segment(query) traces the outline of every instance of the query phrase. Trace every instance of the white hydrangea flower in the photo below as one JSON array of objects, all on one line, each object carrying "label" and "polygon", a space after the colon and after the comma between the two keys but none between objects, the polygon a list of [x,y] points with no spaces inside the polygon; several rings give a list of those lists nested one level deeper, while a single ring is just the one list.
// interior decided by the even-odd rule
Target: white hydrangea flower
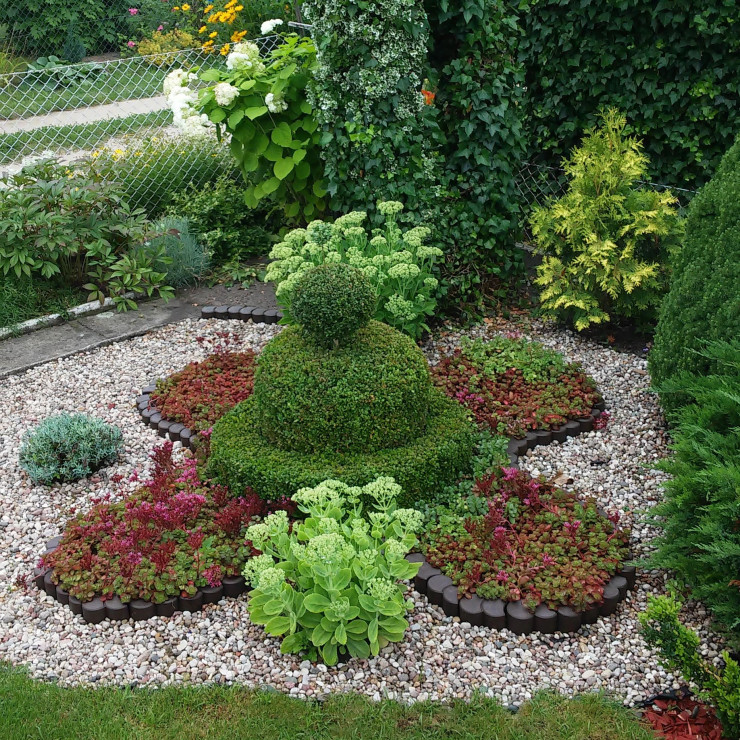
[{"label": "white hydrangea flower", "polygon": [[229,106],[239,95],[239,89],[225,82],[220,82],[214,86],[214,97],[219,106]]},{"label": "white hydrangea flower", "polygon": [[279,113],[285,111],[289,105],[287,103],[279,94],[269,93],[265,97],[265,103],[269,111],[273,113]]},{"label": "white hydrangea flower", "polygon": [[165,96],[169,96],[175,89],[183,86],[188,78],[188,73],[182,69],[175,69],[166,76],[163,85],[163,92]]},{"label": "white hydrangea flower", "polygon": [[261,32],[263,35],[267,35],[271,34],[274,30],[276,28],[283,24],[283,21],[280,19],[271,19],[262,23],[261,28]]},{"label": "white hydrangea flower", "polygon": [[235,44],[227,57],[226,66],[231,71],[239,71],[251,73],[253,75],[260,74],[265,70],[265,66],[261,59],[258,46],[252,42],[246,41]]}]

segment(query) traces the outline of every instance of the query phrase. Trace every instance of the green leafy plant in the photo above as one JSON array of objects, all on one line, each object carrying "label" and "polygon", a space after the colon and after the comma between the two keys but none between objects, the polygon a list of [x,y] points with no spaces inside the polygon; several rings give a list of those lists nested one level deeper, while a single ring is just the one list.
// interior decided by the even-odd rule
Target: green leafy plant
[{"label": "green leafy plant", "polygon": [[34,482],[48,485],[54,482],[74,481],[87,476],[102,467],[115,461],[122,446],[122,434],[118,428],[82,414],[62,414],[45,419],[33,430],[27,432],[24,436],[19,454],[20,465],[29,475]]},{"label": "green leafy plant", "polygon": [[294,287],[304,273],[313,267],[327,263],[345,262],[360,269],[370,280],[379,296],[374,317],[418,339],[427,328],[426,318],[434,313],[439,282],[434,274],[437,259],[443,255],[442,251],[424,243],[432,231],[425,226],[417,226],[404,232],[398,224],[398,216],[403,210],[402,203],[389,201],[378,203],[378,211],[384,218],[384,226],[368,234],[365,225],[367,212],[353,212],[340,217],[333,224],[314,220],[307,228],[291,231],[271,251],[272,262],[268,265],[264,280],[275,281],[277,298],[289,308]]},{"label": "green leafy plant", "polygon": [[722,655],[725,668],[720,668],[706,661],[701,657],[699,636],[680,622],[679,615],[682,604],[675,596],[651,596],[645,612],[640,615],[643,636],[648,644],[658,650],[661,662],[669,671],[679,674],[699,688],[702,698],[712,703],[722,724],[723,736],[735,739],[740,738],[740,665],[725,651]]},{"label": "green leafy plant", "polygon": [[740,41],[737,31],[737,9],[733,4],[717,3],[696,4],[693,0],[674,0],[669,4],[646,3],[641,0],[620,0],[619,6],[607,6],[600,0],[534,0],[522,4],[518,56],[526,74],[521,88],[526,91],[524,119],[529,136],[530,157],[554,166],[576,146],[582,130],[595,124],[602,107],[615,107],[625,113],[634,133],[643,140],[651,165],[650,176],[658,182],[692,188],[706,181],[734,140],[739,127],[738,98],[740,94]]},{"label": "green leafy plant", "polygon": [[651,561],[654,565],[673,571],[681,582],[691,589],[692,596],[706,604],[717,622],[736,645],[740,646],[740,519],[740,356],[740,342],[736,339],[731,343],[714,343],[705,351],[706,359],[714,369],[711,375],[680,374],[660,387],[663,398],[681,397],[679,409],[672,417],[673,456],[662,462],[661,468],[671,476],[664,484],[665,499],[653,509],[656,524],[664,530]]},{"label": "green leafy plant", "polygon": [[600,126],[588,131],[581,145],[563,165],[570,182],[567,193],[561,198],[533,210],[531,225],[537,249],[543,256],[535,282],[541,287],[540,302],[546,316],[572,321],[577,330],[621,318],[649,318],[656,309],[667,286],[667,256],[682,232],[674,197],[670,192],[657,192],[640,185],[647,175],[647,158],[638,139],[624,135],[626,118],[613,109],[602,112]]},{"label": "green leafy plant", "polygon": [[[405,556],[417,543],[415,533],[421,528],[422,516],[414,510],[396,508],[396,500],[401,489],[392,478],[380,478],[360,488],[329,480],[312,489],[302,489],[291,498],[308,517],[290,527],[286,514],[275,513],[247,530],[247,537],[262,554],[250,559],[243,573],[254,586],[249,602],[250,619],[264,626],[268,634],[282,636],[281,653],[306,653],[310,660],[320,658],[328,665],[335,665],[342,657],[367,658],[389,643],[401,641],[408,624],[404,614],[413,607],[413,600],[404,601],[404,590],[397,581],[413,578],[421,566],[406,561]],[[373,509],[363,518],[363,500],[369,502]]]},{"label": "green leafy plant", "polygon": [[34,62],[28,62],[28,71],[24,78],[24,82],[41,85],[50,90],[85,81],[91,81],[97,76],[103,73],[104,67],[96,63],[80,64],[73,64],[52,55],[48,57],[40,57]]},{"label": "green leafy plant", "polygon": [[426,60],[429,27],[422,3],[402,0],[379,0],[369,3],[359,0],[309,0],[302,3],[302,11],[312,27],[312,36],[316,45],[317,64],[309,90],[309,98],[321,128],[321,152],[333,211],[346,212],[365,208],[379,200],[402,200],[411,214],[426,216],[425,210],[439,193],[436,159],[433,151],[431,117],[425,109],[422,93],[422,75]]},{"label": "green leafy plant", "polygon": [[130,207],[117,186],[80,170],[71,170],[48,161],[24,169],[20,173],[0,179],[0,268],[4,274],[50,277],[57,275],[68,284],[82,287],[89,292],[89,300],[103,300],[109,295],[120,309],[136,308],[135,297],[158,295],[168,299],[173,289],[165,283],[166,275],[155,268],[168,260],[162,248],[145,247],[146,222],[143,212]]},{"label": "green leafy plant", "polygon": [[222,130],[231,135],[230,149],[247,184],[244,199],[246,204],[254,209],[265,197],[283,205],[285,218],[291,223],[302,223],[326,209],[323,168],[318,149],[320,134],[312,105],[306,99],[305,89],[315,69],[315,50],[311,40],[290,33],[263,61],[256,45],[250,42],[236,43],[227,58],[227,70],[212,69],[201,73],[201,80],[218,83],[200,93],[198,106],[217,127],[220,136]]},{"label": "green leafy plant", "polygon": [[[671,260],[672,274],[670,290],[662,304],[653,347],[648,358],[650,371],[655,384],[661,386],[671,377],[685,371],[698,375],[714,372],[716,365],[702,350],[705,342],[720,340],[730,341],[740,335],[740,190],[740,138],[723,159],[714,177],[693,200],[689,210],[683,242]],[[675,394],[663,394],[660,401],[667,410],[675,410],[682,396]]]},{"label": "green leafy plant", "polygon": [[220,264],[235,258],[244,259],[266,255],[270,251],[273,233],[277,232],[279,225],[274,209],[268,206],[251,209],[244,207],[244,187],[230,174],[221,174],[215,181],[199,184],[193,183],[183,190],[173,192],[166,210],[169,215],[185,217],[189,219],[192,229],[199,234],[200,240],[207,247],[216,263]]},{"label": "green leafy plant", "polygon": [[442,276],[445,309],[467,317],[479,315],[485,306],[515,285],[524,268],[521,250],[515,248],[521,199],[517,179],[526,147],[526,129],[522,122],[525,91],[523,66],[516,56],[521,37],[520,11],[516,4],[485,0],[423,0],[430,23],[429,90],[427,113],[434,114],[438,130],[441,177],[443,195],[434,217],[435,243],[443,247],[445,254]]},{"label": "green leafy plant", "polygon": [[356,332],[371,320],[377,301],[377,296],[368,278],[358,269],[346,264],[339,263],[319,266],[307,271],[295,285],[291,302],[291,316],[313,340],[322,347],[335,348],[352,341]]}]

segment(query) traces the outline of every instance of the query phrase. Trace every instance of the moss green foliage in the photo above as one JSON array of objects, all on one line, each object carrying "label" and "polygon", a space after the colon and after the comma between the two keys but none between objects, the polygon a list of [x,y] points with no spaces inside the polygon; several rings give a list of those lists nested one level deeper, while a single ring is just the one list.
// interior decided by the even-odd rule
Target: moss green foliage
[{"label": "moss green foliage", "polygon": [[422,74],[426,61],[429,28],[422,3],[403,0],[380,0],[370,3],[359,0],[308,0],[302,3],[303,14],[312,26],[311,34],[316,46],[317,67],[308,93],[322,131],[321,150],[332,209],[342,212],[371,208],[377,199],[404,201],[410,211],[418,214],[427,203],[436,180],[435,160],[432,154],[430,118],[426,113],[421,92]]},{"label": "moss green foliage", "polygon": [[122,434],[118,428],[82,414],[63,413],[46,419],[24,435],[19,455],[20,464],[34,482],[48,485],[54,482],[74,481],[86,477],[103,466],[114,462],[122,445]]},{"label": "moss green foliage", "polygon": [[150,242],[156,247],[162,247],[164,254],[168,261],[162,263],[156,267],[167,274],[167,283],[176,288],[195,283],[204,276],[208,269],[210,262],[209,256],[195,235],[191,231],[188,219],[173,217],[165,217],[153,225],[154,236],[150,238]]},{"label": "moss green foliage", "polygon": [[658,648],[662,664],[671,672],[680,674],[684,679],[693,683],[700,691],[702,697],[714,705],[722,725],[723,737],[734,740],[740,738],[740,666],[727,652],[723,652],[724,668],[719,668],[701,657],[699,637],[679,621],[681,602],[668,596],[650,596],[645,613],[641,614],[642,633],[648,645]]},{"label": "moss green foliage", "polygon": [[278,230],[279,224],[271,209],[250,209],[244,207],[244,186],[231,174],[222,174],[214,181],[204,184],[193,183],[186,188],[172,193],[166,211],[168,215],[184,217],[190,221],[192,231],[198,234],[201,242],[208,249],[215,263],[222,263],[234,258],[249,258],[267,255],[271,246],[271,235]]},{"label": "moss green foliage", "polygon": [[740,647],[740,472],[740,339],[730,343],[717,343],[705,355],[716,369],[713,375],[680,375],[661,389],[665,398],[680,394],[683,405],[674,417],[673,446],[674,455],[661,465],[672,477],[665,483],[665,500],[653,510],[659,524],[663,529],[653,560],[655,565],[671,570],[691,589],[692,595],[708,607],[719,625],[729,632],[731,639]]},{"label": "moss green foliage", "polygon": [[296,327],[289,327],[267,344],[259,358],[254,387],[255,413],[263,437],[282,449],[299,452],[368,452],[405,445],[424,433],[429,408],[430,378],[425,356],[411,339],[379,322],[372,322],[357,333],[356,339],[346,347],[327,349],[318,347]]},{"label": "moss green foliage", "polygon": [[516,181],[525,151],[525,128],[522,122],[524,94],[522,62],[517,59],[517,48],[521,38],[519,12],[514,3],[504,3],[497,0],[423,0],[430,23],[429,86],[436,95],[429,108],[434,114],[438,129],[444,200],[435,219],[436,243],[444,247],[446,255],[443,274],[445,309],[470,316],[479,313],[485,304],[503,293],[523,271],[522,251],[515,247],[521,198]]},{"label": "moss green foliage", "polygon": [[652,165],[650,177],[664,183],[688,187],[705,182],[740,129],[740,36],[737,31],[737,2],[699,3],[689,0],[650,3],[643,0],[529,0],[521,17],[522,34],[518,50],[525,72],[523,87],[527,92],[525,122],[530,138],[530,155],[554,166],[577,145],[580,131],[596,122],[600,108],[611,105],[625,112],[636,134],[642,138]]},{"label": "moss green foliage", "polygon": [[472,740],[654,740],[654,734],[636,719],[632,710],[595,692],[570,698],[554,693],[539,693],[514,715],[494,700],[477,697],[470,702],[420,702],[408,705],[386,700],[377,702],[354,694],[335,694],[320,702],[309,702],[277,692],[255,691],[239,686],[166,686],[158,690],[118,688],[108,686],[64,688],[55,683],[32,681],[24,670],[0,665],[0,733],[5,740],[29,740],[32,726],[35,736],[60,740],[179,740],[201,736],[210,740],[257,739],[284,740],[357,740],[362,737],[377,740],[448,740],[453,736]]},{"label": "moss green foliage", "polygon": [[315,343],[324,348],[333,348],[351,342],[357,330],[367,325],[374,313],[378,296],[366,275],[358,269],[346,264],[339,263],[318,266],[305,273],[297,283],[294,289],[291,302],[291,316]]},{"label": "moss green foliage", "polygon": [[648,161],[637,138],[624,135],[626,119],[613,108],[602,113],[600,126],[588,131],[581,145],[563,165],[570,183],[564,197],[534,209],[531,224],[537,248],[543,257],[535,282],[541,287],[540,301],[546,316],[572,321],[578,331],[595,324],[626,318],[651,318],[667,285],[667,259],[669,250],[677,241],[681,228],[676,207],[676,198],[669,192],[656,192],[640,184],[647,176]]},{"label": "moss green foliage", "polygon": [[[329,665],[351,658],[367,659],[391,642],[401,642],[410,624],[404,615],[414,607],[413,599],[404,599],[405,589],[398,581],[413,579],[421,564],[408,562],[405,557],[418,543],[416,536],[424,521],[420,512],[396,507],[396,498],[402,491],[392,478],[380,478],[360,488],[329,479],[312,489],[304,488],[292,497],[305,518],[290,523],[285,511],[273,513],[247,530],[246,537],[261,554],[248,561],[243,574],[253,586],[249,601],[250,620],[264,626],[268,634],[282,637],[281,653],[303,653],[310,661],[319,658]],[[374,510],[369,523],[364,515],[365,508]]]},{"label": "moss green foliage", "polygon": [[[713,178],[694,199],[690,207],[682,246],[673,259],[670,291],[662,304],[653,347],[649,356],[649,366],[654,383],[661,386],[666,379],[683,371],[701,374],[712,371],[715,366],[711,358],[696,352],[703,348],[705,342],[716,340],[731,340],[740,334],[740,138],[726,154]],[[671,409],[675,402],[663,395],[664,406]]]},{"label": "moss green foliage", "polygon": [[241,403],[215,424],[211,439],[211,452],[205,474],[228,486],[235,495],[249,486],[264,498],[273,499],[292,495],[298,488],[315,486],[328,479],[336,479],[353,486],[364,485],[379,477],[392,476],[404,489],[398,505],[415,507],[431,497],[444,486],[453,482],[470,467],[474,441],[474,430],[461,406],[437,391],[431,392],[426,432],[403,446],[366,453],[304,453],[282,450],[266,440],[259,432],[254,396]]}]

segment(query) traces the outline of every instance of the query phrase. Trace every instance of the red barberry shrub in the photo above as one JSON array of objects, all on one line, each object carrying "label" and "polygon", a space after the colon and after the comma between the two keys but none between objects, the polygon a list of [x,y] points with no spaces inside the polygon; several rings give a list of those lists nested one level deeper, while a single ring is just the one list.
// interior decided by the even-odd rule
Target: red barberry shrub
[{"label": "red barberry shrub", "polygon": [[163,381],[158,382],[156,391],[150,396],[150,405],[156,408],[166,420],[182,423],[193,431],[201,431],[210,427],[229,410],[252,394],[256,356],[253,351],[237,352],[223,350],[211,355],[201,362],[193,362]]},{"label": "red barberry shrub", "polygon": [[111,504],[109,495],[98,499],[88,513],[79,515],[68,523],[59,547],[43,559],[43,565],[53,568],[53,581],[84,602],[97,595],[108,598],[116,594],[124,601],[140,598],[160,603],[170,596],[193,595],[198,587],[218,584],[226,575],[238,575],[253,551],[245,536],[246,528],[270,511],[287,507],[285,502],[267,503],[248,488],[239,498],[232,498],[224,487],[200,482],[192,458],[176,464],[172,456],[172,442],[166,441],[152,452],[153,470],[150,478],[142,487],[122,501]]},{"label": "red barberry shrub", "polygon": [[580,501],[575,494],[566,492],[549,483],[537,480],[515,468],[502,468],[476,481],[472,494],[482,500],[475,508],[486,513],[461,518],[449,517],[426,534],[423,545],[427,561],[452,579],[461,594],[511,601],[522,600],[532,609],[542,602],[551,607],[566,605],[582,610],[602,599],[604,586],[619,569],[628,555],[629,534],[618,526],[618,515],[603,516],[592,499]]}]

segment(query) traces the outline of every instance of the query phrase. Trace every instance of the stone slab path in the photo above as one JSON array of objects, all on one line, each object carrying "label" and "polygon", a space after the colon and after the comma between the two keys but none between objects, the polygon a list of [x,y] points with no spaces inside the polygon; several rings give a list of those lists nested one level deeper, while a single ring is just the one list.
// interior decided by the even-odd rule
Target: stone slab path
[{"label": "stone slab path", "polygon": [[277,307],[272,284],[256,283],[246,289],[220,286],[191,288],[179,291],[176,297],[168,302],[157,300],[139,303],[139,310],[125,312],[109,311],[56,326],[49,327],[21,336],[10,338],[0,342],[0,378],[20,373],[34,366],[137,336],[159,327],[189,318],[199,318],[201,307],[207,305],[250,305],[263,308],[273,308]]}]

